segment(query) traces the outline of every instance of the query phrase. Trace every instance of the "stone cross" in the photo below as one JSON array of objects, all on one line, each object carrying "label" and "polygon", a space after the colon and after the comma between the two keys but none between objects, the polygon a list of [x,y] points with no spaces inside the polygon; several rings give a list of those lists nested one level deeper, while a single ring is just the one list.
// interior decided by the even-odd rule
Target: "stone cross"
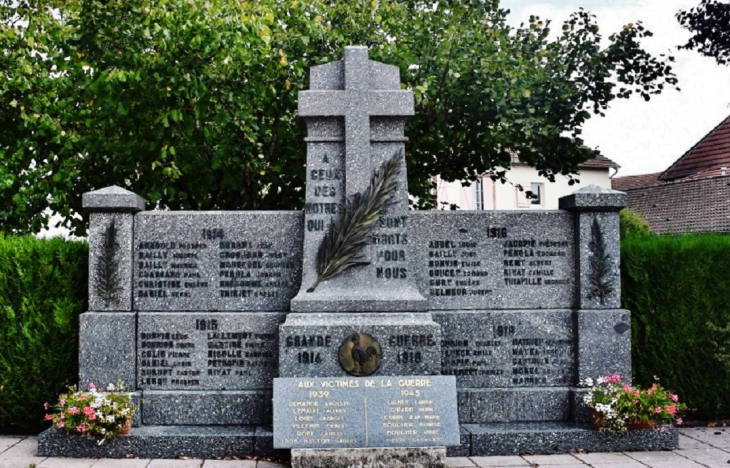
[{"label": "stone cross", "polygon": [[[368,48],[364,46],[345,47],[343,64],[344,76],[344,89],[313,89],[299,93],[299,116],[304,118],[313,117],[345,117],[345,143],[346,157],[345,166],[347,195],[361,190],[367,186],[373,168],[370,160],[371,144],[371,133],[370,118],[374,116],[403,117],[414,115],[414,100],[412,91],[397,89],[373,89],[386,83],[377,73],[371,73],[371,64],[383,65],[368,60]],[[383,68],[383,75],[392,74],[394,67]],[[311,81],[312,88],[318,85],[314,72]]]},{"label": "stone cross", "polygon": [[[419,292],[409,267],[410,247],[407,243],[407,218],[408,204],[404,128],[407,117],[414,114],[414,99],[412,91],[401,89],[399,68],[369,60],[367,46],[345,47],[343,60],[313,67],[310,73],[310,89],[299,93],[299,115],[307,124],[307,178],[304,233],[302,290],[291,302],[291,311],[334,311],[425,310],[426,302]],[[373,242],[364,248],[363,254],[366,264],[354,267],[320,283],[317,278],[317,254],[331,222],[340,215],[339,208],[347,198],[368,188],[374,171],[396,154],[401,154],[397,187],[391,198],[392,203],[369,235]],[[316,291],[309,287],[317,283]]]}]

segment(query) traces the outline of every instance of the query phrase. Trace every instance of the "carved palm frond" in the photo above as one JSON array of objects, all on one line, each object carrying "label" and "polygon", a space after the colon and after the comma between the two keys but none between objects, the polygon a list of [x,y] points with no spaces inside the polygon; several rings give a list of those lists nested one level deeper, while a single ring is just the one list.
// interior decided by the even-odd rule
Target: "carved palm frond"
[{"label": "carved palm frond", "polygon": [[589,278],[591,289],[588,295],[588,299],[599,299],[601,305],[605,305],[605,301],[607,296],[614,291],[614,284],[611,273],[611,257],[608,253],[603,233],[596,217],[594,218],[591,228],[591,240],[589,243],[589,248],[592,254],[590,263],[591,269]]},{"label": "carved palm frond", "polygon": [[377,170],[373,173],[369,186],[363,191],[345,199],[344,206],[341,206],[339,219],[333,219],[326,234],[323,238],[317,254],[317,280],[306,292],[313,292],[320,282],[333,277],[354,266],[368,263],[363,256],[365,246],[368,244],[368,237],[373,227],[379,222],[388,206],[393,205],[392,194],[397,188],[398,177],[403,151],[399,150]]},{"label": "carved palm frond", "polygon": [[113,217],[111,222],[104,232],[101,245],[100,254],[96,266],[96,289],[98,296],[105,301],[105,307],[109,307],[113,303],[118,304],[121,287],[119,279],[119,266],[117,256],[119,245],[117,241],[117,230],[115,226],[115,221]]}]

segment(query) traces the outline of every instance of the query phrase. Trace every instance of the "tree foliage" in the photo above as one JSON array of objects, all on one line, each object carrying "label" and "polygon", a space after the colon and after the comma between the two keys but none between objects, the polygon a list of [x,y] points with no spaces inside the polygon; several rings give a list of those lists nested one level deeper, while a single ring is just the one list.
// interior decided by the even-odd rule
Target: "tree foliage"
[{"label": "tree foliage", "polygon": [[667,58],[648,55],[638,43],[650,34],[640,23],[627,25],[602,45],[602,36],[593,16],[582,9],[571,16],[556,39],[549,39],[551,24],[535,17],[519,28],[510,27],[498,0],[355,0],[343,3],[323,0],[262,0],[254,2],[219,0],[20,0],[0,7],[0,74],[0,229],[5,232],[36,232],[47,223],[50,210],[63,214],[64,224],[80,235],[86,231],[81,193],[115,184],[131,190],[164,209],[291,209],[303,206],[305,147],[296,112],[296,94],[307,87],[308,68],[340,58],[345,44],[369,45],[372,59],[399,66],[403,83],[416,94],[416,116],[407,124],[409,190],[425,208],[431,206],[431,176],[439,173],[444,180],[468,179],[491,170],[497,180],[506,176],[498,167],[509,167],[511,150],[548,177],[575,174],[579,164],[595,154],[580,139],[581,127],[594,114],[603,114],[612,100],[638,94],[646,99],[677,83]]},{"label": "tree foliage", "polygon": [[703,55],[715,58],[718,63],[722,65],[730,63],[730,2],[721,0],[702,0],[698,6],[689,10],[678,11],[677,18],[682,26],[691,31],[693,35],[682,48],[698,51]]}]

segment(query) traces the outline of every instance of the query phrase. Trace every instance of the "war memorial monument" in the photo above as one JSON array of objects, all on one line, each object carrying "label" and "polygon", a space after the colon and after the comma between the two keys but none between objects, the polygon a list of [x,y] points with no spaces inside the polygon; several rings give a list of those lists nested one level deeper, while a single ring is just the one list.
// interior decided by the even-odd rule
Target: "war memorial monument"
[{"label": "war memorial monument", "polygon": [[665,450],[677,447],[676,429],[634,431],[621,436],[591,430],[578,381],[610,374],[631,375],[631,312],[620,308],[618,211],[625,205],[625,193],[589,186],[561,199],[558,211],[408,211],[404,124],[414,112],[413,92],[401,88],[399,68],[369,60],[367,47],[346,47],[342,60],[311,68],[310,89],[299,94],[299,115],[307,129],[306,203],[303,211],[145,211],[145,200],[129,191],[113,186],[84,194],[84,207],[90,211],[89,311],[80,318],[80,385],[122,381],[135,390],[139,409],[132,432],[102,445],[49,428],[39,439],[40,456],[176,458],[291,454],[293,466],[445,466],[445,454],[462,456],[626,450]]}]

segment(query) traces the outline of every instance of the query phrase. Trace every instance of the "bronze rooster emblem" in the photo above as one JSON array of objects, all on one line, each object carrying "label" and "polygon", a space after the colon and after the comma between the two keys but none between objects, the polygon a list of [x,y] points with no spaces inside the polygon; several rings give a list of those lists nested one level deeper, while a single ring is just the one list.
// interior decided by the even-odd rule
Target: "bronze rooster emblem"
[{"label": "bronze rooster emblem", "polygon": [[379,367],[382,360],[382,350],[377,340],[368,334],[361,333],[352,335],[345,340],[340,348],[340,363],[343,368],[348,374],[356,376],[367,376],[373,374]]}]

